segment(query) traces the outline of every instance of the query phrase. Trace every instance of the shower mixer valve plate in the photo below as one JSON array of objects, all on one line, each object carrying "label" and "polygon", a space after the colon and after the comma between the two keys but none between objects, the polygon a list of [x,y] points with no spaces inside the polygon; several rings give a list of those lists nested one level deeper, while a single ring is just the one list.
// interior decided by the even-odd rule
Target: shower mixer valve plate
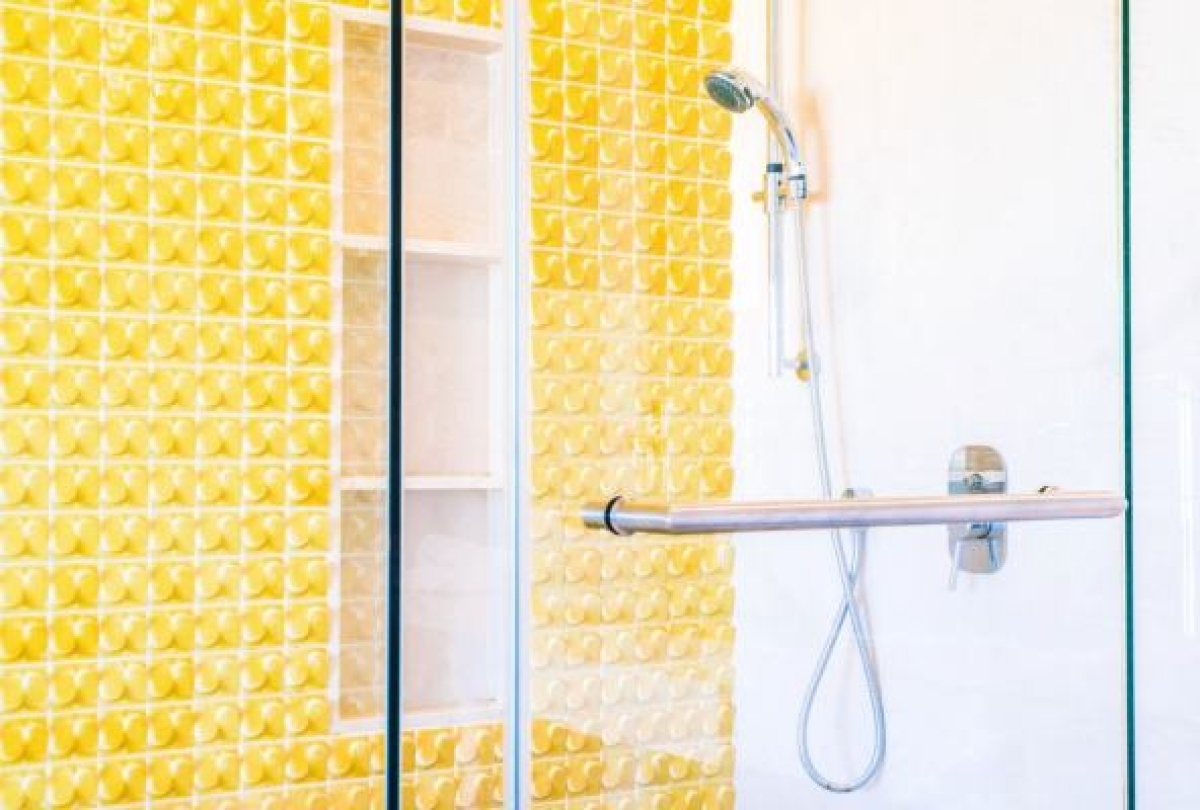
[{"label": "shower mixer valve plate", "polygon": [[[1007,554],[1007,524],[999,522],[987,523],[960,523],[948,525],[948,546],[951,559],[951,588],[958,573],[990,574],[999,571],[1005,563]],[[986,445],[966,445],[957,449],[951,457],[948,472],[948,494],[956,495],[1003,494],[1007,492],[1007,469],[1002,455],[993,447]]]}]

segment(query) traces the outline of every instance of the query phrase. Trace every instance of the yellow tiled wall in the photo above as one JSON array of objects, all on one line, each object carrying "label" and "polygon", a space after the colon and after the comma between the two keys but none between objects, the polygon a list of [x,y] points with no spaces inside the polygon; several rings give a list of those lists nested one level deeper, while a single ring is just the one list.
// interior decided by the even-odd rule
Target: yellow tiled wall
[{"label": "yellow tiled wall", "polygon": [[503,16],[502,0],[404,0],[404,14],[430,19],[475,25],[499,27]]},{"label": "yellow tiled wall", "polygon": [[[729,117],[701,97],[704,70],[730,60],[729,0],[530,0],[529,62],[532,312],[533,629],[530,691],[533,711],[531,792],[538,808],[732,808],[732,548],[718,539],[620,541],[585,531],[570,517],[582,500],[610,492],[675,498],[728,496],[731,486],[729,251]],[[408,14],[482,23],[486,4],[467,0],[408,0]],[[451,795],[451,770],[409,771],[405,784],[434,796],[440,784]],[[444,738],[451,747],[453,730],[430,730]]]},{"label": "yellow tiled wall", "polygon": [[530,30],[532,344],[533,634],[532,640],[533,794],[538,808],[732,808],[732,547],[718,538],[622,539],[584,530],[573,516],[581,501],[613,493],[677,500],[720,498],[731,492],[731,391],[728,148],[730,116],[703,98],[702,75],[731,58],[730,0],[629,0],[625,2],[534,0],[529,4]]},{"label": "yellow tiled wall", "polygon": [[[703,72],[731,59],[728,0],[529,0],[529,103],[532,301],[532,650],[530,690],[533,714],[531,791],[538,809],[732,808],[732,548],[724,539],[620,540],[586,531],[571,517],[581,501],[611,492],[679,499],[727,497],[731,489],[730,356],[729,116],[701,97]],[[408,12],[443,19],[484,19],[472,0],[409,0]],[[431,791],[451,773],[435,769],[407,777]]]},{"label": "yellow tiled wall", "polygon": [[[382,739],[376,734],[338,734],[331,692],[331,588],[334,319],[331,54],[330,0],[0,0],[0,611],[0,807],[364,808],[381,803]],[[534,450],[534,792],[540,807],[727,807],[731,802],[731,548],[718,541],[618,541],[584,532],[566,516],[581,499],[602,492],[715,497],[729,490],[728,119],[698,97],[702,69],[728,59],[728,0],[633,0],[623,3],[536,0],[530,3]],[[408,732],[402,741],[409,807],[489,806],[499,795],[500,730],[481,726]],[[495,23],[498,5],[468,0],[412,0],[412,11]]]},{"label": "yellow tiled wall", "polygon": [[383,745],[379,734],[341,734],[332,698],[331,526],[334,311],[331,234],[331,19],[337,7],[327,0],[0,0],[0,612],[0,807],[360,808],[381,806]]}]

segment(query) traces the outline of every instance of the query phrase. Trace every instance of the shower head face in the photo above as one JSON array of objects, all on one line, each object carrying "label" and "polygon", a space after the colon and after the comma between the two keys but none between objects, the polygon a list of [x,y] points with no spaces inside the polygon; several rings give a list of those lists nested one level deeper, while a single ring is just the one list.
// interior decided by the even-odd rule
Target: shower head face
[{"label": "shower head face", "polygon": [[705,88],[712,99],[723,108],[731,112],[740,114],[750,110],[764,95],[763,88],[752,78],[733,68],[711,71],[704,79]]},{"label": "shower head face", "polygon": [[787,172],[790,177],[802,173],[801,158],[798,141],[785,113],[762,84],[752,76],[733,66],[728,66],[708,73],[703,83],[710,97],[725,110],[738,114],[757,108],[766,120],[788,163]]}]

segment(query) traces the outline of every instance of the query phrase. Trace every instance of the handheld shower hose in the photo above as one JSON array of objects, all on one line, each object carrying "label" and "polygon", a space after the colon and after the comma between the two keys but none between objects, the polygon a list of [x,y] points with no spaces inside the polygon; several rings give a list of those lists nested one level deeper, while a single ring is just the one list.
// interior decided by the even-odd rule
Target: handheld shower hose
[{"label": "handheld shower hose", "polygon": [[[805,772],[817,785],[830,792],[847,793],[861,789],[873,780],[881,768],[886,752],[886,719],[878,676],[870,644],[868,630],[857,597],[857,588],[864,555],[867,529],[855,529],[850,532],[849,553],[841,531],[833,530],[830,535],[842,591],[841,600],[805,692],[797,721],[796,742],[798,755]],[[859,775],[846,782],[836,782],[824,775],[812,760],[810,738],[811,717],[819,689],[827,674],[833,652],[845,628],[847,620],[861,669],[871,713],[874,733],[871,757]],[[794,210],[794,240],[806,345],[813,359],[809,387],[811,419],[822,497],[834,498],[822,390],[822,379],[815,349],[810,289],[807,270],[802,212],[798,206]]]},{"label": "handheld shower hose", "polygon": [[[842,590],[841,601],[802,699],[796,730],[797,753],[804,771],[819,787],[832,792],[847,793],[861,789],[873,780],[881,768],[886,752],[886,717],[866,623],[856,594],[864,556],[866,529],[850,531],[849,544],[839,531],[833,531],[830,538]],[[830,499],[834,497],[820,368],[817,358],[801,204],[805,191],[804,170],[796,137],[783,111],[759,82],[736,68],[729,67],[708,74],[704,85],[715,102],[732,113],[744,113],[753,107],[762,114],[786,159],[785,171],[793,218],[793,251],[796,263],[805,351],[797,360],[797,369],[809,372],[810,407],[819,478],[823,497]],[[827,674],[834,650],[848,624],[862,673],[873,722],[874,737],[871,756],[863,770],[848,782],[837,782],[826,776],[812,760],[810,737],[811,717],[818,693]],[[768,211],[778,215],[778,200],[767,200]],[[776,291],[774,305],[782,309],[784,297]],[[778,239],[781,228],[771,227],[771,239]],[[772,252],[777,256],[780,245],[772,245]]]}]

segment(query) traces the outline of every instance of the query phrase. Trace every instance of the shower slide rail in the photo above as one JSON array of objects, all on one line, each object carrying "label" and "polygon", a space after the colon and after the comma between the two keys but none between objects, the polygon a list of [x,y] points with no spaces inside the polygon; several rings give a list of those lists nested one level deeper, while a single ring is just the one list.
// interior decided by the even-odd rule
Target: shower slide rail
[{"label": "shower slide rail", "polygon": [[1107,491],[1067,491],[1047,487],[1031,494],[967,494],[909,497],[852,497],[840,500],[812,500],[671,504],[631,501],[619,496],[604,503],[588,503],[580,514],[586,526],[625,536],[639,533],[677,535],[955,524],[970,524],[1112,518],[1122,515],[1127,505],[1123,495]]}]

